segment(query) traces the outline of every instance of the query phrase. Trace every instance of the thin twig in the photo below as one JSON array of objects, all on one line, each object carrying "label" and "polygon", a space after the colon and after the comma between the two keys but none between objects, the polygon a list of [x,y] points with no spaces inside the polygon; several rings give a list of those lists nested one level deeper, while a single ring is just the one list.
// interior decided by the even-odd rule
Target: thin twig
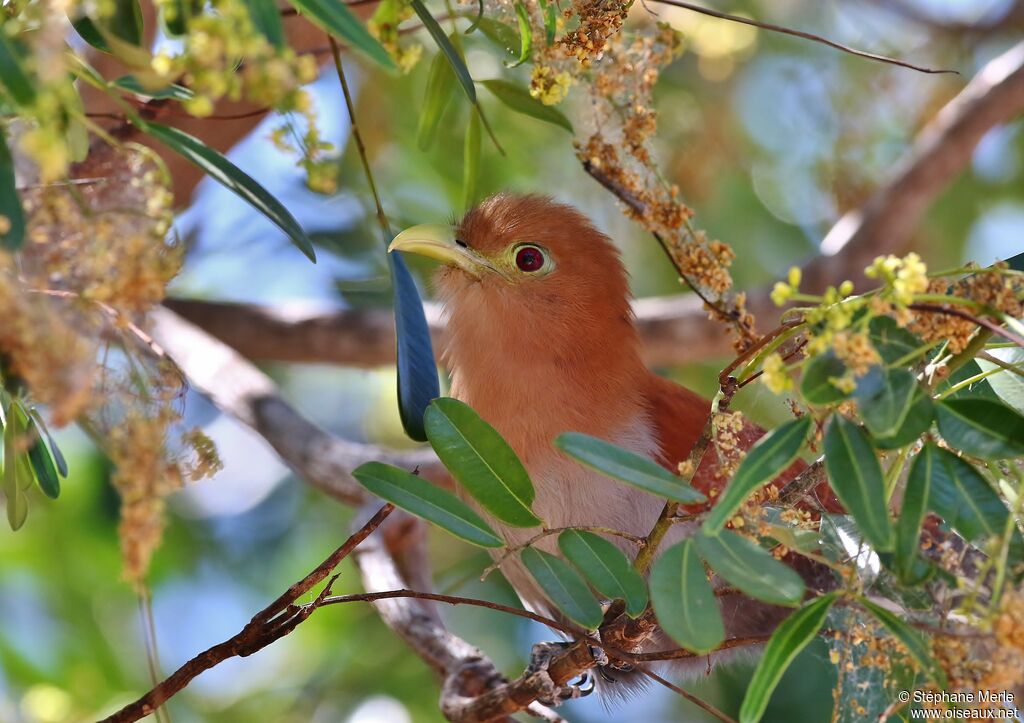
[{"label": "thin twig", "polygon": [[676,693],[688,701],[699,707],[714,717],[726,723],[737,723],[734,719],[709,703],[668,681],[659,675],[651,671],[644,668],[640,668],[640,672],[670,690]]},{"label": "thin twig", "polygon": [[959,74],[957,70],[947,69],[933,69],[886,56],[855,49],[812,33],[714,10],[681,0],[653,0],[656,2],[681,8],[720,19],[739,23],[769,31],[796,37],[822,44],[852,55],[906,68],[928,74]]}]

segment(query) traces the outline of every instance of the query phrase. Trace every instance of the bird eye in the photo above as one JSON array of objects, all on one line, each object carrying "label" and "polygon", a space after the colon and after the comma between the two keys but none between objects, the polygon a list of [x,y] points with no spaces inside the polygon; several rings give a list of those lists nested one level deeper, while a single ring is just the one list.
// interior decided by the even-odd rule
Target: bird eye
[{"label": "bird eye", "polygon": [[543,252],[538,248],[534,246],[523,246],[517,252],[515,258],[516,267],[525,272],[535,272],[539,270],[544,266],[545,260]]}]

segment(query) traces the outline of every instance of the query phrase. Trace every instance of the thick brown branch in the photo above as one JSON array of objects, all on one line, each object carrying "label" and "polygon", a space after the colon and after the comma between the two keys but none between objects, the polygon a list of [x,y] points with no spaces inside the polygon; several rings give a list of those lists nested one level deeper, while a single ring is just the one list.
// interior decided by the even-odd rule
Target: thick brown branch
[{"label": "thick brown branch", "polygon": [[127,723],[138,720],[150,714],[186,686],[201,673],[230,658],[249,656],[288,634],[329,598],[331,586],[330,582],[313,602],[299,606],[295,605],[296,600],[325,578],[375,530],[381,525],[394,508],[389,503],[382,507],[311,573],[293,585],[281,596],[254,616],[235,636],[204,651],[188,661],[170,676],[137,700],[105,719],[100,723]]}]

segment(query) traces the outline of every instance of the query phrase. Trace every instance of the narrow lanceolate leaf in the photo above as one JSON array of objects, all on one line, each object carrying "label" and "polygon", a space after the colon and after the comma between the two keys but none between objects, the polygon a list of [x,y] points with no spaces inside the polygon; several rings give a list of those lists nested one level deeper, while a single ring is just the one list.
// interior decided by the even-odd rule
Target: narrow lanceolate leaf
[{"label": "narrow lanceolate leaf", "polygon": [[466,404],[451,398],[441,398],[433,401],[427,409],[425,416],[426,433],[430,443],[448,470],[481,505],[497,518],[511,525],[529,527],[542,524],[530,509],[535,495],[533,485],[525,469],[513,450],[495,429]]},{"label": "narrow lanceolate leaf", "polygon": [[937,417],[939,432],[952,448],[983,459],[1002,459],[1024,456],[1024,416],[1009,407],[990,399],[948,399],[937,405]]},{"label": "narrow lanceolate leaf", "polygon": [[334,0],[289,0],[290,4],[320,28],[344,40],[347,45],[361,52],[382,66],[391,69],[395,67],[394,62],[382,45],[370,34],[366,28],[347,7],[345,3]]},{"label": "narrow lanceolate leaf", "polygon": [[463,59],[441,27],[420,0],[411,0],[410,4],[425,27],[450,65],[463,90],[474,106],[477,101],[473,80]]},{"label": "narrow lanceolate leaf", "polygon": [[395,314],[397,385],[400,419],[407,434],[416,441],[426,441],[427,437],[424,425],[424,416],[429,403],[440,395],[437,368],[428,327],[419,294],[414,280],[400,253],[391,253],[387,255],[394,293],[394,308]]},{"label": "narrow lanceolate leaf", "polygon": [[495,44],[502,48],[510,55],[514,55],[518,42],[518,36],[514,28],[508,25],[495,20],[487,16],[483,16],[478,21],[476,25],[485,36]]},{"label": "narrow lanceolate leaf", "polygon": [[244,0],[253,24],[272,45],[280,49],[284,48],[286,44],[286,39],[279,9],[276,0]]},{"label": "narrow lanceolate leaf", "polygon": [[527,89],[520,84],[501,79],[492,79],[481,81],[485,88],[507,107],[514,111],[560,127],[572,133],[574,128],[571,123],[563,113],[553,106],[546,105],[540,101],[532,97]]},{"label": "narrow lanceolate leaf", "polygon": [[58,472],[61,477],[67,478],[69,470],[65,459],[59,447],[47,428],[39,412],[35,408],[31,407],[27,411],[34,422],[37,429],[41,430],[48,444]]},{"label": "narrow lanceolate leaf", "polygon": [[901,642],[920,667],[923,672],[943,690],[947,684],[945,673],[932,656],[927,643],[921,635],[893,613],[863,597],[859,601],[861,605],[880,621],[889,632]]},{"label": "narrow lanceolate leaf", "polygon": [[103,35],[95,23],[87,16],[82,16],[72,19],[72,25],[80,37],[91,46],[103,52],[109,53],[110,49]]},{"label": "narrow lanceolate leaf", "polygon": [[934,468],[937,462],[934,445],[925,445],[915,458],[910,470],[896,527],[895,568],[901,580],[912,585],[920,570],[918,553],[920,542],[920,531],[927,511]]},{"label": "narrow lanceolate leaf", "polygon": [[685,483],[681,478],[673,474],[652,460],[600,439],[580,433],[571,432],[560,435],[555,441],[556,446],[583,464],[604,474],[654,495],[685,504],[699,503],[706,500],[705,496]]},{"label": "narrow lanceolate leaf", "polygon": [[4,134],[0,131],[0,247],[10,251],[15,251],[21,248],[24,240],[25,218],[20,198],[16,190],[16,182],[12,155],[9,151]]},{"label": "narrow lanceolate leaf", "polygon": [[867,436],[856,424],[836,414],[829,424],[824,440],[825,464],[830,482],[839,499],[855,520],[862,536],[879,551],[890,551],[893,544],[893,532],[886,502],[886,491],[881,467]]},{"label": "narrow lanceolate leaf", "polygon": [[765,484],[771,481],[791,463],[803,445],[812,423],[810,415],[789,421],[767,434],[750,449],[703,524],[705,534],[716,534],[750,495]]},{"label": "narrow lanceolate leaf", "polygon": [[518,23],[520,42],[518,58],[514,61],[510,62],[505,62],[506,67],[513,68],[523,64],[530,58],[532,51],[532,30],[529,19],[529,14],[521,0],[517,0],[515,4],[515,9]]},{"label": "narrow lanceolate leaf", "polygon": [[807,402],[817,405],[826,405],[836,403],[848,398],[849,394],[841,390],[834,384],[834,380],[843,376],[846,371],[846,365],[831,352],[815,357],[807,364],[801,380],[801,394]]},{"label": "narrow lanceolate leaf", "polygon": [[946,520],[948,524],[969,541],[977,541],[983,538],[1002,534],[1008,512],[1002,501],[984,477],[971,465],[947,450],[942,449],[933,443],[928,443],[920,454],[930,454],[933,459],[930,478],[929,507]]},{"label": "narrow lanceolate leaf", "polygon": [[477,0],[478,6],[477,13],[471,24],[464,32],[466,35],[470,34],[475,30],[476,30],[484,16],[484,7],[483,0]]},{"label": "narrow lanceolate leaf", "polygon": [[575,570],[562,560],[548,553],[532,548],[525,548],[521,554],[523,563],[548,597],[564,615],[588,630],[596,629],[602,622],[603,614],[600,606],[585,582]]},{"label": "narrow lanceolate leaf", "polygon": [[504,543],[487,524],[467,505],[452,494],[419,477],[399,468],[377,462],[371,462],[362,465],[353,471],[353,476],[373,494],[413,514],[437,525],[453,535],[471,543],[485,547],[501,547]]},{"label": "narrow lanceolate leaf", "polygon": [[478,195],[481,148],[481,122],[479,113],[471,113],[466,129],[464,141],[463,176],[463,208],[467,210],[473,207],[476,203]]},{"label": "narrow lanceolate leaf", "polygon": [[178,129],[153,122],[146,122],[142,129],[147,133],[195,165],[258,210],[288,235],[294,245],[315,263],[315,254],[311,240],[290,212],[262,186],[218,152],[204,144],[201,140]]},{"label": "narrow lanceolate leaf", "polygon": [[782,622],[773,634],[766,646],[764,652],[747,689],[739,714],[740,723],[755,723],[761,719],[768,704],[771,695],[785,671],[796,657],[813,639],[824,623],[828,612],[835,600],[835,593],[830,593],[809,603]]},{"label": "narrow lanceolate leaf", "polygon": [[913,374],[905,369],[888,369],[876,365],[857,381],[855,396],[864,424],[874,437],[890,437],[899,431],[911,407],[917,387],[917,383]]},{"label": "narrow lanceolate leaf", "polygon": [[549,2],[545,0],[539,0],[545,29],[545,40],[548,47],[553,45],[557,28],[557,18],[558,12],[557,3],[553,0]]},{"label": "narrow lanceolate leaf", "polygon": [[692,540],[686,540],[667,549],[653,564],[649,581],[651,601],[661,628],[683,647],[697,654],[707,653],[717,648],[724,639],[725,632],[723,620],[713,591],[706,575],[703,563],[698,555]]},{"label": "narrow lanceolate leaf", "polygon": [[715,536],[699,534],[693,538],[696,549],[716,574],[741,591],[752,597],[769,603],[781,605],[798,605],[802,599],[805,591],[804,582],[797,572],[777,559],[773,555],[753,541],[734,532],[726,530]]},{"label": "narrow lanceolate leaf", "polygon": [[35,87],[20,63],[19,56],[14,41],[9,38],[5,32],[0,31],[0,83],[5,87],[13,101],[20,106],[29,106],[35,99]]},{"label": "narrow lanceolate leaf", "polygon": [[646,609],[648,598],[646,583],[620,550],[612,542],[591,532],[573,529],[562,532],[558,541],[561,552],[584,576],[597,591],[609,599],[622,600],[626,603],[626,613],[633,617],[640,615]]},{"label": "narrow lanceolate leaf", "polygon": [[26,432],[32,441],[28,449],[28,457],[32,470],[41,490],[50,498],[56,499],[60,493],[60,483],[56,467],[44,442],[40,431],[33,420],[29,417]]},{"label": "narrow lanceolate leaf", "polygon": [[134,75],[124,75],[114,81],[113,85],[137,95],[155,99],[190,100],[194,95],[193,91],[179,84],[170,84],[162,88],[150,89],[143,86]]},{"label": "narrow lanceolate leaf", "polygon": [[143,18],[139,0],[114,0],[114,11],[106,23],[107,28],[113,35],[127,43],[134,45],[140,45],[143,37]]},{"label": "narrow lanceolate leaf", "polygon": [[914,392],[907,413],[899,427],[892,435],[882,437],[872,436],[873,445],[880,449],[899,449],[915,441],[932,426],[935,416],[935,405],[929,393],[919,385],[915,385]]},{"label": "narrow lanceolate leaf", "polygon": [[6,425],[3,431],[4,461],[2,489],[5,497],[8,522],[12,530],[17,530],[23,525],[27,517],[28,503],[24,490],[31,482],[31,474],[29,470],[29,480],[25,480],[26,470],[22,459],[24,454],[18,452],[18,441],[23,430],[12,401],[4,410]]},{"label": "narrow lanceolate leaf", "polygon": [[427,150],[433,143],[440,120],[451,100],[456,84],[456,78],[451,66],[444,54],[439,52],[433,57],[429,70],[424,99],[420,114],[417,131],[417,143],[420,150]]}]

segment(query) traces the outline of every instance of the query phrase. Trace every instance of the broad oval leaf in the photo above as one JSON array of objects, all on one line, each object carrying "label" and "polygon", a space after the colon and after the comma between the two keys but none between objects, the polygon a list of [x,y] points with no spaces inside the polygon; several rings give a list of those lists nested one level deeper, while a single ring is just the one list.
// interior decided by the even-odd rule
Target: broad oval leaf
[{"label": "broad oval leaf", "polygon": [[29,106],[34,102],[36,94],[34,85],[20,63],[20,56],[15,41],[8,37],[5,32],[0,31],[0,82],[7,90],[12,100],[20,106]]},{"label": "broad oval leaf", "polygon": [[16,189],[16,183],[13,160],[8,148],[4,134],[0,130],[0,217],[6,218],[6,228],[0,235],[0,247],[12,252],[20,249],[24,241],[25,223],[25,217],[22,204]]},{"label": "broad oval leaf", "polygon": [[864,424],[873,436],[883,438],[892,436],[899,431],[911,408],[918,385],[913,374],[905,369],[889,369],[876,365],[858,379],[855,396]]},{"label": "broad oval leaf", "polygon": [[949,399],[937,404],[937,420],[940,434],[953,448],[983,459],[994,460],[1024,456],[1024,417],[1009,407],[998,402],[986,399]]},{"label": "broad oval leaf", "polygon": [[476,501],[497,518],[511,525],[523,527],[537,526],[542,522],[530,509],[536,493],[527,472],[513,450],[497,431],[466,404],[451,398],[438,398],[428,406],[425,416],[426,433],[430,443],[446,467]]},{"label": "broad oval leaf", "polygon": [[501,79],[492,79],[481,81],[485,88],[507,107],[514,111],[548,123],[554,124],[572,133],[573,126],[566,116],[559,110],[553,106],[546,105],[530,95],[529,91],[522,85]]},{"label": "broad oval leaf", "polygon": [[467,67],[463,59],[441,27],[420,0],[410,0],[410,4],[445,58],[449,63],[466,95],[475,106],[477,100],[474,83]]},{"label": "broad oval leaf", "polygon": [[[1024,415],[1024,349],[1015,347],[1011,348],[992,349],[987,353],[1005,364],[1013,366],[1016,370],[1004,369],[986,378],[994,392],[1008,405]],[[990,372],[998,366],[994,363],[980,358],[975,360],[983,372]]]},{"label": "broad oval leaf", "polygon": [[826,405],[836,403],[847,399],[850,395],[837,387],[831,380],[841,378],[846,372],[846,365],[830,350],[822,355],[812,358],[804,371],[801,381],[800,390],[802,395],[807,402],[817,405]]},{"label": "broad oval leaf", "polygon": [[560,533],[558,541],[559,547],[564,556],[577,568],[598,592],[610,599],[623,600],[626,604],[626,611],[632,618],[642,614],[648,602],[647,586],[640,574],[635,570],[622,552],[612,542],[589,531],[571,529]]},{"label": "broad oval leaf", "polygon": [[353,470],[352,475],[373,494],[415,515],[435,524],[457,537],[473,544],[485,547],[502,547],[505,543],[471,508],[452,494],[411,473],[393,466],[378,462],[369,462]]},{"label": "broad oval leaf", "polygon": [[33,407],[29,407],[27,411],[37,427],[45,436],[58,472],[61,477],[67,478],[69,470],[65,459],[61,450],[47,428],[46,425],[38,411]]},{"label": "broad oval leaf", "polygon": [[510,62],[506,60],[505,65],[508,68],[518,67],[530,59],[532,51],[533,35],[528,12],[522,2],[522,0],[516,0],[515,9],[518,24],[519,36],[519,54],[516,60]]},{"label": "broad oval leaf", "polygon": [[798,605],[802,599],[805,591],[804,581],[795,570],[776,559],[773,555],[753,541],[729,530],[725,530],[714,536],[698,534],[693,539],[699,553],[716,574],[738,589],[751,597],[776,605]]},{"label": "broad oval leaf", "polygon": [[755,723],[761,719],[768,704],[771,695],[785,671],[796,657],[813,639],[824,624],[827,614],[836,598],[836,593],[830,593],[812,601],[783,621],[772,635],[749,684],[739,714],[740,723]]},{"label": "broad oval leaf", "polygon": [[424,416],[429,403],[440,395],[437,367],[433,352],[432,343],[421,300],[413,277],[400,253],[387,254],[393,284],[396,339],[396,359],[398,400],[400,417],[403,427],[410,438],[420,442],[428,440],[424,424]]},{"label": "broad oval leaf", "polygon": [[455,88],[456,78],[451,66],[444,54],[439,52],[433,58],[430,65],[424,98],[417,129],[417,144],[420,150],[426,151],[433,143],[440,120],[449,104]]},{"label": "broad oval leaf", "polygon": [[824,437],[825,465],[832,488],[844,506],[854,518],[863,537],[879,551],[891,551],[893,543],[893,531],[886,502],[886,489],[880,464],[865,432],[852,422],[839,415],[834,415]]},{"label": "broad oval leaf", "polygon": [[927,351],[927,347],[921,339],[909,331],[899,326],[893,318],[886,316],[878,316],[872,318],[869,324],[869,337],[876,350],[887,365],[892,365],[898,363],[906,364],[918,356],[922,355]]},{"label": "broad oval leaf", "polygon": [[947,681],[945,673],[932,656],[927,643],[921,635],[894,614],[865,598],[861,597],[858,602],[883,624],[888,631],[901,642],[920,667],[941,689],[946,689]]},{"label": "broad oval leaf", "polygon": [[289,211],[261,185],[221,154],[206,145],[199,139],[178,129],[148,121],[142,126],[145,132],[200,168],[212,178],[236,194],[263,214],[289,236],[293,244],[315,263],[315,253],[311,240]]},{"label": "broad oval leaf", "polygon": [[526,548],[521,553],[522,562],[552,603],[567,617],[588,630],[594,630],[602,623],[603,615],[601,607],[581,576],[565,562],[554,555],[532,548]]},{"label": "broad oval leaf", "polygon": [[1001,535],[1004,529],[1008,511],[1002,501],[986,479],[974,467],[951,452],[940,448],[933,443],[928,443],[919,455],[929,454],[933,459],[930,478],[929,507],[946,520],[948,524],[966,539],[973,542],[985,537]]},{"label": "broad oval leaf", "polygon": [[900,426],[895,433],[889,436],[872,438],[874,446],[880,449],[899,449],[915,441],[932,426],[935,416],[935,405],[929,393],[918,384],[915,388],[907,413]]},{"label": "broad oval leaf", "polygon": [[471,113],[466,129],[464,141],[463,176],[463,208],[467,210],[475,205],[478,194],[481,147],[481,118],[479,113]]},{"label": "broad oval leaf", "polygon": [[336,0],[289,0],[290,4],[320,28],[343,39],[348,45],[364,54],[382,66],[389,69],[395,68],[394,61],[383,47],[368,31],[345,4]]},{"label": "broad oval leaf", "polygon": [[901,580],[908,584],[915,584],[922,571],[918,555],[921,528],[927,512],[933,471],[937,461],[934,445],[925,445],[915,458],[910,469],[896,526],[895,561],[895,569]]},{"label": "broad oval leaf", "polygon": [[704,533],[713,535],[722,529],[732,515],[753,492],[772,480],[792,462],[803,445],[812,424],[812,418],[808,415],[787,422],[764,436],[750,449],[703,524]]},{"label": "broad oval leaf", "polygon": [[654,461],[601,439],[580,433],[570,432],[559,436],[554,442],[557,447],[590,468],[654,495],[685,504],[705,502],[706,497]]},{"label": "broad oval leaf", "polygon": [[697,654],[707,653],[717,648],[724,639],[725,633],[724,625],[714,592],[707,578],[703,563],[697,553],[692,540],[686,540],[668,548],[657,558],[652,567],[649,581],[651,601],[660,626],[670,636],[683,647]]}]

